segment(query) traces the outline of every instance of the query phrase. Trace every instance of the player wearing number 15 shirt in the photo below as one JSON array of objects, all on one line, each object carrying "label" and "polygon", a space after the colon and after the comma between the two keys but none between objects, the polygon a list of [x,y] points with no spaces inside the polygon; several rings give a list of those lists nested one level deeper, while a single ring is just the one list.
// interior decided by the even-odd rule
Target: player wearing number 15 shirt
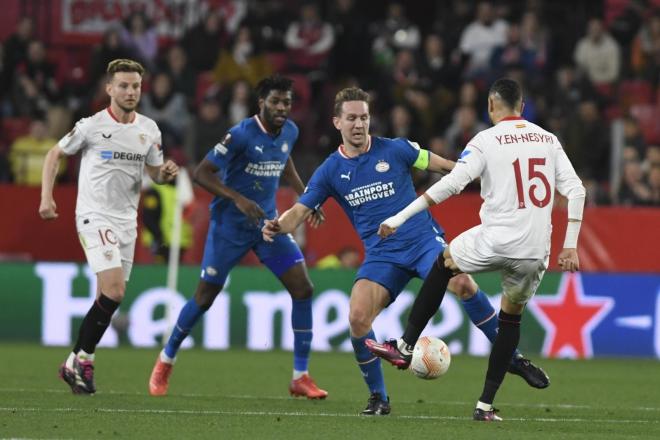
[{"label": "player wearing number 15 shirt", "polygon": [[511,79],[500,79],[491,86],[488,97],[488,114],[494,126],[477,134],[467,145],[453,170],[400,212],[384,221],[379,228],[379,236],[386,237],[402,229],[408,219],[412,220],[427,208],[460,192],[472,180],[480,178],[483,202],[480,213],[481,223],[457,236],[443,252],[444,264],[433,267],[426,279],[412,309],[406,330],[400,340],[374,345],[374,353],[387,359],[397,358],[398,347],[413,347],[419,336],[418,328],[423,328],[441,302],[449,279],[457,272],[470,273],[497,271],[501,272],[503,292],[499,317],[499,330],[492,347],[484,387],[473,414],[474,419],[480,421],[501,421],[491,404],[505,376],[509,361],[519,341],[521,317],[525,306],[538,288],[548,264],[552,228],[551,215],[555,190],[568,199],[568,224],[563,248],[559,255],[559,268],[572,272],[579,269],[577,243],[585,199],[585,190],[556,136],[521,117],[523,104],[521,86]]}]

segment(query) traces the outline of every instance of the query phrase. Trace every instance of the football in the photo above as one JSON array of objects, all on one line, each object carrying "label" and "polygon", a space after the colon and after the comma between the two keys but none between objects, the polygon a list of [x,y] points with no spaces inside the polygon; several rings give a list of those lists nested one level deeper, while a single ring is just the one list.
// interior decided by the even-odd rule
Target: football
[{"label": "football", "polygon": [[419,339],[414,348],[410,368],[414,375],[423,379],[435,379],[445,374],[450,366],[451,358],[450,352],[445,342],[439,338],[423,336]]}]

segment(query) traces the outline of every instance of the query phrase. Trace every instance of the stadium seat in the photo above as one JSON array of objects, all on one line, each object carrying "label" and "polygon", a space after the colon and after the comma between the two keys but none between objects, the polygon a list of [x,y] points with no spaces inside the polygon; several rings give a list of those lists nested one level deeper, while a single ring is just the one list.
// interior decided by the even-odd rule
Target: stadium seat
[{"label": "stadium seat", "polygon": [[630,113],[638,120],[642,133],[647,143],[652,144],[656,144],[660,143],[660,117],[660,109],[658,106],[651,104],[638,104],[632,106],[630,109]]},{"label": "stadium seat", "polygon": [[619,87],[619,92],[618,90],[620,104],[624,108],[628,108],[633,105],[640,104],[651,104],[655,98],[651,84],[647,81],[641,80],[628,80],[622,82]]},{"label": "stadium seat", "polygon": [[18,117],[14,118],[8,118],[2,119],[1,124],[2,135],[0,135],[4,141],[7,145],[11,145],[16,138],[23,135],[27,134],[29,131],[31,121],[30,118],[24,117]]},{"label": "stadium seat", "polygon": [[207,71],[203,72],[200,72],[197,77],[195,96],[195,103],[197,107],[206,95],[210,93],[214,93],[218,91],[219,87],[214,78],[214,73],[211,71]]},{"label": "stadium seat", "polygon": [[289,62],[289,58],[287,54],[282,52],[272,52],[265,55],[274,72],[279,73],[285,73]]}]

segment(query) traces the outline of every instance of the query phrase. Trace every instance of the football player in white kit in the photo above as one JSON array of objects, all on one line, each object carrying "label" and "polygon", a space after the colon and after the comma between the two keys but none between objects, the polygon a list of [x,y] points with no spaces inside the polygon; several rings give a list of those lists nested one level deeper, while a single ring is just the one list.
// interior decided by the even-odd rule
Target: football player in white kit
[{"label": "football player in white kit", "polygon": [[81,152],[82,156],[79,175],[76,209],[76,228],[89,265],[97,275],[97,293],[96,300],[82,322],[76,344],[65,362],[60,367],[60,376],[71,388],[74,394],[93,394],[96,390],[94,380],[94,354],[96,346],[110,323],[113,314],[124,297],[126,283],[131,271],[137,234],[136,221],[143,173],[145,169],[154,182],[161,184],[173,180],[179,171],[177,165],[171,161],[164,163],[161,145],[161,134],[155,122],[135,111],[140,99],[143,68],[139,63],[126,59],[116,59],[108,64],[106,91],[110,97],[110,106],[88,118],[84,118],[47,153],[43,167],[41,199],[39,214],[45,221],[58,218],[53,192],[59,161],[62,157]]},{"label": "football player in white kit", "polygon": [[500,79],[491,86],[488,97],[488,113],[494,126],[477,134],[467,145],[452,171],[396,215],[380,224],[379,235],[386,238],[412,216],[462,191],[466,185],[477,178],[481,178],[481,196],[484,201],[480,211],[481,224],[462,233],[452,241],[427,277],[412,308],[404,337],[396,341],[379,344],[375,355],[397,350],[404,355],[411,350],[424,327],[440,306],[449,278],[455,274],[499,271],[502,276],[502,294],[498,334],[491,350],[484,388],[473,414],[475,421],[501,421],[491,404],[503,380],[513,352],[519,341],[521,316],[525,305],[535,293],[548,266],[552,225],[551,218],[555,189],[568,199],[568,224],[563,249],[559,255],[559,268],[572,272],[579,269],[577,245],[585,198],[585,190],[556,136],[521,117],[523,104],[521,87],[511,79]]}]

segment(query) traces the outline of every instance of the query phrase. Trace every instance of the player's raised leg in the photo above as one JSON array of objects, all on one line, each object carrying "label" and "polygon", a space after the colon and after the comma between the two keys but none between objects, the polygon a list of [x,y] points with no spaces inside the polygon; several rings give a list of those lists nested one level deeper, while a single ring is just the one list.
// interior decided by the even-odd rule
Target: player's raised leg
[{"label": "player's raised leg", "polygon": [[375,335],[371,326],[375,318],[390,301],[389,293],[383,286],[367,279],[358,279],[354,285],[351,293],[349,317],[351,340],[356,358],[364,380],[369,390],[370,396],[366,408],[362,411],[362,415],[386,415],[390,413],[390,400],[386,390],[380,359],[372,354],[365,343],[369,339],[375,339]]},{"label": "player's raised leg", "polygon": [[[461,300],[465,310],[473,323],[481,330],[491,343],[494,343],[498,333],[498,321],[497,314],[487,296],[479,287],[471,276],[466,274],[458,274],[451,279],[448,286],[448,290],[455,293]],[[445,252],[445,257],[452,258],[452,264],[456,258],[463,267],[468,267],[476,272],[482,271],[486,269],[481,262],[469,256],[476,251],[478,226],[461,234],[451,244],[451,251]],[[524,357],[516,347],[507,372],[520,376],[532,387],[542,389],[549,386],[549,378],[543,370]]]},{"label": "player's raised leg", "polygon": [[[306,397],[310,399],[324,399],[328,396],[328,392],[318,387],[309,373],[309,361],[313,334],[312,299],[313,286],[309,278],[305,264],[301,261],[288,268],[279,278],[290,294],[292,299],[292,305],[291,324],[294,336],[294,352],[292,380],[289,385],[289,393],[296,397]],[[277,274],[280,270],[269,260],[266,265]],[[287,258],[280,258],[280,262],[286,262]],[[289,261],[296,261],[289,257]],[[302,259],[301,253],[298,259]]]}]

